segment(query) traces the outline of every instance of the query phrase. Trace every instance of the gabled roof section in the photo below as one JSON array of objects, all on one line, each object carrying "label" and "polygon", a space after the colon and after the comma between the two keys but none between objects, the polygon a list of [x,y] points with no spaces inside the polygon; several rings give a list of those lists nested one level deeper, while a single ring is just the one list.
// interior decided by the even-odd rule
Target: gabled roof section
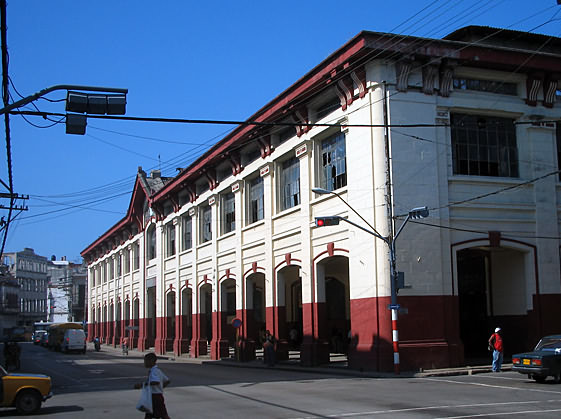
[{"label": "gabled roof section", "polygon": [[130,230],[132,225],[136,225],[141,231],[143,223],[144,202],[148,200],[149,205],[152,203],[151,196],[156,193],[166,185],[173,178],[165,177],[161,177],[161,172],[155,170],[151,172],[151,176],[147,177],[142,167],[138,167],[138,171],[126,216],[119,221],[114,225],[105,233],[89,246],[81,252],[82,257],[86,258],[86,256],[103,243],[125,231]]}]

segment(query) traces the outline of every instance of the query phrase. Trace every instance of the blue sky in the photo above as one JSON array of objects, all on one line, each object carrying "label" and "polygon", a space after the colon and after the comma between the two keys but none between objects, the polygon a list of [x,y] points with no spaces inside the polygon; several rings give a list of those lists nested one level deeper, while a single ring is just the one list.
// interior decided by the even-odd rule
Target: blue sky
[{"label": "blue sky", "polygon": [[[362,30],[398,33],[417,36],[439,38],[463,26],[482,25],[561,36],[561,9],[556,0],[405,0],[398,2],[364,1],[339,2],[331,1],[234,2],[148,1],[78,1],[10,0],[8,6],[9,74],[13,82],[11,93],[15,100],[56,84],[74,84],[128,88],[127,116],[245,120]],[[147,171],[160,167],[164,176],[175,176],[177,167],[184,167],[233,127],[219,125],[193,125],[97,120],[89,119],[86,136],[66,135],[64,123],[41,129],[52,122],[36,117],[11,116],[11,134],[14,192],[31,196],[27,203],[29,210],[19,215],[10,227],[5,251],[18,251],[30,246],[37,254],[80,261],[80,252],[124,216],[128,206],[138,166]],[[64,104],[37,100],[35,105],[43,111],[64,112]],[[6,154],[3,139],[0,163],[0,179],[7,183],[8,175]],[[49,94],[49,99],[63,99],[65,92]]]}]

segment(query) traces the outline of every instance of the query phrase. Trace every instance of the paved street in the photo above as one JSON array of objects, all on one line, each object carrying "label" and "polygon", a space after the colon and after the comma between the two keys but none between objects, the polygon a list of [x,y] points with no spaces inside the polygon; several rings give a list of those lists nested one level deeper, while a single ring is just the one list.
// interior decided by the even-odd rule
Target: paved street
[{"label": "paved street", "polygon": [[[513,417],[558,418],[561,414],[561,385],[549,381],[544,384],[538,384],[517,373],[512,372],[414,378],[368,378],[272,369],[238,368],[183,359],[179,360],[159,360],[159,366],[173,381],[165,394],[168,410],[172,418],[346,418],[434,418]],[[134,408],[140,392],[132,389],[134,383],[145,378],[146,372],[139,353],[132,351],[128,358],[112,351],[93,352],[90,347],[86,355],[55,353],[26,342],[23,346],[22,371],[47,373],[53,378],[55,396],[43,405],[40,416],[46,418],[99,418],[116,417],[123,419],[144,417]],[[0,410],[0,417],[10,417],[16,413],[13,409]]]}]

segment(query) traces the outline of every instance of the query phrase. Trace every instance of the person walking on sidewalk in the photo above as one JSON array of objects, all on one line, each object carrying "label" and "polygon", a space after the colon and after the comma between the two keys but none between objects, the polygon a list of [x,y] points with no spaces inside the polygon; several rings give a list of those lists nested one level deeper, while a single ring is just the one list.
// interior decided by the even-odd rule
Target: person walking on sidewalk
[{"label": "person walking on sidewalk", "polygon": [[504,347],[503,349],[503,341],[500,333],[502,328],[497,327],[494,332],[489,339],[488,344],[489,342],[489,349],[493,351],[492,372],[500,372],[502,367]]},{"label": "person walking on sidewalk", "polygon": [[[144,366],[150,369],[149,371],[147,383],[150,387],[152,398],[152,413],[145,413],[145,419],[154,419],[158,418],[165,419],[170,419],[164,402],[163,389],[169,385],[170,381],[168,377],[156,366],[157,358],[156,354],[151,352],[146,354],[144,357]],[[143,383],[139,383],[135,385],[136,390],[142,388]]]}]

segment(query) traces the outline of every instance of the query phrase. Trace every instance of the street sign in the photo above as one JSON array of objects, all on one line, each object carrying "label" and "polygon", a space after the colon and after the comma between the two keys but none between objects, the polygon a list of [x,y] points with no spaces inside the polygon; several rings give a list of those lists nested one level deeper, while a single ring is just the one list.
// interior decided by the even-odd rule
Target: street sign
[{"label": "street sign", "polygon": [[236,318],[232,320],[232,326],[237,329],[237,328],[241,327],[242,321],[240,319]]},{"label": "street sign", "polygon": [[125,329],[128,330],[139,330],[139,327],[137,326],[126,326]]},{"label": "street sign", "polygon": [[398,304],[389,304],[388,307],[389,310],[399,310],[401,306]]}]

